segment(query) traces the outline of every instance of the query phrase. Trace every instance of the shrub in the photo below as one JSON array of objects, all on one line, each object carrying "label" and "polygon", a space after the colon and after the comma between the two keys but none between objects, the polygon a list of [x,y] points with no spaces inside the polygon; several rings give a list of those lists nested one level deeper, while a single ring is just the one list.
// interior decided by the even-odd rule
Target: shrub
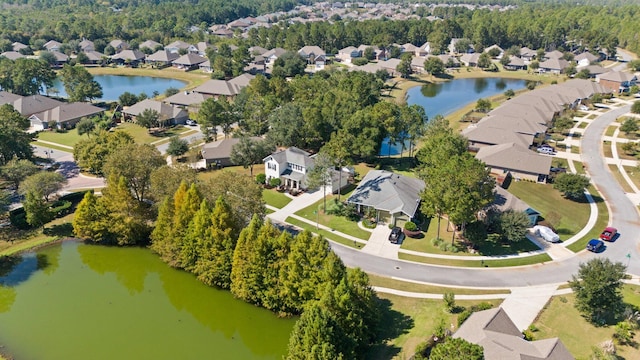
[{"label": "shrub", "polygon": [[281,180],[278,178],[271,178],[269,181],[269,185],[273,187],[276,187],[281,185]]},{"label": "shrub", "polygon": [[406,222],[404,226],[404,229],[408,231],[415,231],[417,230],[417,226],[414,222],[408,221],[410,222]]},{"label": "shrub", "polygon": [[491,304],[486,302],[482,302],[482,303],[470,307],[470,308],[466,309],[461,313],[458,316],[457,323],[458,327],[462,325],[467,318],[473,313],[479,311],[487,310],[493,308]]},{"label": "shrub", "polygon": [[351,63],[355,66],[361,66],[366,64],[369,62],[367,58],[361,57],[363,58],[356,58],[351,60]]},{"label": "shrub", "polygon": [[266,180],[266,174],[262,173],[256,175],[256,183],[259,184],[265,184]]},{"label": "shrub", "polygon": [[534,340],[534,336],[533,332],[527,329],[523,332],[524,338],[524,339],[528,341],[532,341]]},{"label": "shrub", "polygon": [[456,308],[455,299],[455,294],[452,292],[445,292],[443,295],[443,300],[445,305],[447,309],[450,313]]},{"label": "shrub", "polygon": [[436,237],[431,240],[432,245],[436,247],[439,247],[443,242],[444,241],[440,238],[438,238]]},{"label": "shrub", "polygon": [[72,206],[72,202],[68,201],[58,201],[52,205],[50,209],[51,213],[53,213],[55,217],[60,217],[65,215],[69,213]]},{"label": "shrub", "polygon": [[364,218],[362,222],[363,226],[366,228],[370,229],[374,229],[377,225],[378,224],[374,221],[369,220],[371,219],[365,218]]}]

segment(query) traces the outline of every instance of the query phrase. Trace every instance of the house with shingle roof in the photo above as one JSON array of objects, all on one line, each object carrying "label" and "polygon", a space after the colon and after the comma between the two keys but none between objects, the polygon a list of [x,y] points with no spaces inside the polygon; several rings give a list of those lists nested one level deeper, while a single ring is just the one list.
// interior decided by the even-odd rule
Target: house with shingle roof
[{"label": "house with shingle roof", "polygon": [[557,50],[554,50],[550,52],[546,52],[543,57],[547,60],[552,59],[562,59],[564,56],[565,55],[561,52]]},{"label": "house with shingle roof", "polygon": [[207,61],[207,58],[194,53],[188,53],[174,60],[172,63],[173,66],[179,69],[182,69],[187,71],[192,70],[198,67],[198,65]]},{"label": "house with shingle roof", "polygon": [[521,58],[511,55],[509,57],[509,63],[505,65],[504,64],[504,69],[509,70],[522,70],[527,68],[525,61]]},{"label": "house with shingle roof", "polygon": [[[240,142],[241,138],[233,137],[207,143],[205,143],[201,151],[202,157],[207,168],[214,167],[220,168],[228,166],[237,165],[231,161],[231,153],[234,145]],[[252,140],[257,141],[264,141],[264,139],[260,137],[251,137]]]},{"label": "house with shingle roof", "polygon": [[399,225],[414,218],[420,203],[420,193],[425,187],[425,183],[420,179],[409,177],[384,170],[370,170],[360,182],[358,186],[347,200],[347,203],[356,205],[358,211],[364,213],[368,207],[376,211],[376,219],[378,223],[386,223],[392,225]]},{"label": "house with shingle roof", "polygon": [[93,64],[97,64],[101,62],[101,61],[107,56],[103,54],[96,51],[84,51],[83,53],[85,54],[87,58],[89,63]]},{"label": "house with shingle roof", "polygon": [[179,53],[181,49],[182,50],[188,52],[197,52],[197,50],[194,45],[185,42],[180,40],[177,40],[168,45],[166,45],[164,49],[169,51],[170,52],[175,53]]},{"label": "house with shingle roof", "polygon": [[486,122],[482,124],[473,124],[462,131],[461,134],[467,138],[469,142],[469,149],[473,151],[478,151],[483,148],[506,143],[515,143],[522,147],[527,148],[533,143],[534,135],[521,132],[512,128],[502,128],[494,125],[490,122]]},{"label": "house with shingle roof", "polygon": [[0,90],[0,106],[3,105],[8,104],[12,104],[17,100],[22,98],[22,96],[21,95],[17,95],[6,91]]},{"label": "house with shingle roof", "polygon": [[159,50],[154,53],[150,55],[146,56],[145,61],[146,64],[152,64],[158,66],[170,66],[174,60],[178,59],[181,55],[169,51],[165,49],[163,50]]},{"label": "house with shingle roof", "polygon": [[82,118],[96,116],[101,114],[106,110],[88,103],[78,102],[73,103],[63,103],[53,108],[37,113],[33,114],[28,118],[31,124],[31,128],[37,131],[50,128],[65,129],[73,128]]},{"label": "house with shingle roof", "polygon": [[212,79],[195,88],[193,91],[204,95],[207,97],[212,97],[217,98],[220,96],[234,97],[245,87],[249,85],[249,83],[255,76],[248,74],[242,74],[235,78],[225,81]]},{"label": "house with shingle roof", "polygon": [[425,43],[418,47],[415,52],[415,56],[425,56],[429,55],[433,53],[433,50],[431,46],[430,42],[425,42]]},{"label": "house with shingle roof", "polygon": [[173,124],[185,124],[188,117],[187,111],[177,106],[175,106],[162,102],[150,99],[146,99],[122,110],[122,112],[126,119],[136,120],[136,117],[143,113],[146,110],[151,110],[156,111],[159,115],[161,121]]},{"label": "house with shingle roof", "polygon": [[138,50],[129,50],[127,49],[115,54],[111,56],[111,60],[116,63],[121,64],[129,64],[135,66],[144,60],[146,56],[144,53]]},{"label": "house with shingle roof", "polygon": [[536,58],[537,54],[537,52],[527,47],[524,47],[520,49],[520,58],[521,58],[526,62],[524,63],[528,63],[532,61]]},{"label": "house with shingle roof", "polygon": [[21,50],[27,49],[30,47],[22,43],[18,42],[13,42],[12,45],[12,50],[18,52],[22,51]]},{"label": "house with shingle roof", "polygon": [[278,58],[287,52],[285,49],[281,48],[274,48],[264,53],[263,56],[267,64],[274,63],[277,58]]},{"label": "house with shingle roof", "polygon": [[480,55],[479,53],[464,53],[460,58],[460,62],[466,66],[469,67],[475,67],[477,66]]},{"label": "house with shingle roof", "polygon": [[83,39],[79,44],[80,51],[84,52],[95,51],[95,46],[93,42],[87,39],[83,38]]},{"label": "house with shingle roof", "polygon": [[8,52],[4,52],[0,53],[0,56],[14,61],[18,59],[26,57],[24,55],[18,52],[14,51],[6,51]]},{"label": "house with shingle roof", "polygon": [[603,87],[615,93],[619,93],[624,92],[629,90],[631,86],[636,85],[638,80],[636,75],[631,73],[615,71],[602,74],[596,77],[597,82]]},{"label": "house with shingle roof", "polygon": [[[17,98],[11,103],[15,110],[19,112],[22,116],[27,117],[33,114],[38,113],[64,104],[61,102],[42,95],[31,95],[29,96],[21,96]],[[10,96],[6,96],[7,100],[11,98]]]},{"label": "house with shingle roof", "polygon": [[598,61],[599,57],[590,53],[591,52],[584,52],[580,54],[579,54],[574,57],[574,61],[576,62],[577,66],[578,67],[582,67],[590,65],[593,63]]},{"label": "house with shingle roof", "polygon": [[110,46],[114,48],[115,52],[118,53],[122,51],[127,50],[129,49],[129,45],[127,42],[120,39],[115,39],[110,42],[109,43]]},{"label": "house with shingle roof", "polygon": [[208,98],[204,94],[192,91],[182,91],[164,99],[163,101],[170,104],[175,106],[179,106],[184,108],[191,107],[200,107],[198,106]]},{"label": "house with shingle roof", "polygon": [[481,147],[476,154],[476,158],[484,162],[487,166],[491,168],[491,173],[499,175],[510,174],[517,180],[527,180],[539,182],[546,182],[550,172],[551,165],[553,158],[549,156],[538,154],[517,143],[510,142],[491,146]]},{"label": "house with shingle roof", "polygon": [[502,307],[473,313],[452,336],[482,346],[484,351],[484,359],[491,360],[576,360],[559,339],[555,338],[532,341],[525,340],[523,335]]},{"label": "house with shingle roof", "polygon": [[539,64],[538,72],[543,73],[550,73],[558,75],[564,73],[565,69],[569,66],[569,62],[562,58],[551,58],[544,61]]},{"label": "house with shingle roof", "polygon": [[320,48],[321,47],[315,46],[305,46],[298,50],[298,54],[304,58],[307,62],[307,63],[311,64],[315,63],[315,59],[319,56],[322,55],[326,55],[325,51]]},{"label": "house with shingle roof", "polygon": [[150,49],[148,50],[154,51],[160,47],[163,47],[163,45],[153,40],[147,40],[145,41],[139,45],[139,49],[141,50],[145,48]]},{"label": "house with shingle roof", "polygon": [[61,43],[54,40],[51,40],[47,42],[42,46],[48,51],[59,51],[62,45]]},{"label": "house with shingle roof", "polygon": [[499,55],[495,57],[498,59],[500,59],[503,57],[504,53],[504,49],[503,49],[499,46],[496,44],[494,44],[484,49],[485,54],[486,53],[489,53],[491,50],[496,49],[499,51]]}]

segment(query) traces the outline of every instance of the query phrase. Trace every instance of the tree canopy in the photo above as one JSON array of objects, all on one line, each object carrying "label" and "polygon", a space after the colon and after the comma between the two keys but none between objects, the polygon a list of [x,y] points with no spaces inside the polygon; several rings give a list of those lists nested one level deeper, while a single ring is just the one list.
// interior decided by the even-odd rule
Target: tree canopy
[{"label": "tree canopy", "polygon": [[68,64],[65,64],[60,72],[60,77],[70,101],[90,101],[102,97],[103,93],[100,84],[94,80],[92,75],[83,66],[72,66]]}]

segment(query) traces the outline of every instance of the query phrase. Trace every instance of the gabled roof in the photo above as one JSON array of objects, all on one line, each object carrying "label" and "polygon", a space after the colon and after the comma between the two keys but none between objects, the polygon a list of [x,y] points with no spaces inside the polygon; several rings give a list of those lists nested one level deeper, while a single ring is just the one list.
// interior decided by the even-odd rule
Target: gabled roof
[{"label": "gabled roof", "polygon": [[615,82],[619,82],[621,83],[630,81],[634,79],[634,77],[637,81],[637,77],[633,74],[625,72],[615,71],[610,71],[612,72],[605,73],[599,76],[600,81],[601,80],[605,80]]},{"label": "gabled roof", "polygon": [[201,93],[193,92],[179,92],[162,100],[167,103],[172,104],[186,106],[203,103],[207,98],[206,96]]},{"label": "gabled roof", "polygon": [[201,41],[202,42],[198,42],[195,46],[198,51],[202,53],[205,53],[207,49],[212,48],[213,48],[213,46],[207,42]]},{"label": "gabled roof", "polygon": [[547,339],[535,341],[526,341],[513,322],[501,307],[473,313],[454,334],[453,338],[460,338],[483,347],[485,360],[574,360],[574,358],[558,338]]},{"label": "gabled roof", "polygon": [[69,56],[65,54],[58,51],[52,51],[51,53],[53,54],[56,59],[57,62],[67,62],[69,58]]},{"label": "gabled roof", "polygon": [[0,56],[5,57],[10,60],[16,60],[20,58],[24,58],[25,56],[18,52],[14,51],[8,51],[6,52],[0,53]]},{"label": "gabled roof", "polygon": [[535,122],[525,117],[518,117],[499,114],[496,114],[485,117],[478,122],[476,126],[482,126],[486,125],[503,129],[509,129],[515,132],[534,135],[545,132],[548,128],[545,124]]},{"label": "gabled roof", "polygon": [[557,70],[561,71],[565,69],[568,65],[567,61],[561,58],[551,58],[539,64],[539,68],[546,69]]},{"label": "gabled roof", "polygon": [[64,103],[61,102],[42,95],[32,95],[28,96],[21,97],[15,100],[12,105],[13,105],[14,109],[24,116],[29,116],[35,113],[41,112],[45,110],[51,109]]},{"label": "gabled roof", "polygon": [[28,46],[22,43],[18,42],[13,42],[12,45],[12,50],[15,51],[20,51],[20,50],[28,48]]},{"label": "gabled roof", "polygon": [[[203,158],[209,160],[213,159],[230,158],[233,146],[240,142],[241,138],[227,138],[221,140],[205,143],[201,151]],[[257,141],[262,141],[265,139],[258,137],[251,137],[252,140]]]},{"label": "gabled roof", "polygon": [[46,49],[49,50],[53,48],[58,48],[62,45],[61,43],[54,40],[51,40],[47,42],[42,46]]},{"label": "gabled roof", "polygon": [[533,57],[537,55],[537,52],[527,47],[524,47],[520,49],[520,56],[529,57]]},{"label": "gabled roof", "polygon": [[606,73],[610,69],[607,69],[599,65],[590,65],[583,67],[579,67],[578,70],[581,71],[585,69],[588,70],[590,75],[600,75]]},{"label": "gabled roof", "polygon": [[413,217],[419,205],[420,199],[420,193],[425,187],[425,183],[421,180],[414,178],[408,177],[383,170],[371,170],[360,182],[358,186],[347,200],[350,203],[373,207],[376,209],[387,211],[392,214],[403,213],[409,217]]},{"label": "gabled roof", "polygon": [[262,47],[258,46],[253,46],[248,49],[250,53],[250,54],[254,55],[253,54],[261,55],[265,54],[268,50]]},{"label": "gabled roof", "polygon": [[304,46],[298,51],[298,55],[299,54],[306,57],[313,53],[315,56],[322,55],[326,55],[325,51],[323,50],[318,46]]},{"label": "gabled roof", "polygon": [[535,174],[549,174],[552,161],[552,157],[548,156],[540,155],[532,151],[525,147],[512,143],[502,143],[502,144],[485,147],[480,148],[476,154],[476,158],[482,161],[491,167],[507,169]]},{"label": "gabled roof", "polygon": [[115,49],[116,49],[119,47],[128,47],[128,43],[120,39],[114,39],[108,44],[111,46]]},{"label": "gabled roof", "polygon": [[547,59],[559,59],[563,58],[564,54],[561,52],[557,50],[553,50],[555,51],[547,52],[543,55]]},{"label": "gabled roof", "polygon": [[0,105],[9,104],[11,104],[22,97],[21,95],[17,95],[6,91],[0,91]]},{"label": "gabled roof", "polygon": [[507,129],[495,126],[488,122],[489,123],[475,124],[470,126],[462,131],[461,134],[468,138],[469,141],[473,143],[479,143],[491,145],[495,145],[509,143],[515,143],[522,147],[527,147],[531,145],[535,135],[522,133],[511,129]]},{"label": "gabled roof", "polygon": [[493,49],[498,49],[502,54],[504,51],[501,47],[496,44],[494,44],[484,49],[484,52],[488,52],[492,50]]},{"label": "gabled roof", "polygon": [[477,64],[478,60],[479,60],[480,54],[476,53],[470,53],[472,54],[466,53],[460,57],[460,61],[464,63],[471,64]]},{"label": "gabled roof", "polygon": [[142,43],[139,46],[140,49],[145,48],[145,47],[150,49],[153,50],[157,47],[160,46],[162,46],[163,45],[153,40],[147,40]]},{"label": "gabled roof", "polygon": [[120,60],[127,61],[125,60],[136,61],[142,60],[145,58],[145,54],[138,50],[131,50],[127,49],[115,54],[111,57],[114,60]]},{"label": "gabled roof", "polygon": [[341,54],[345,54],[349,55],[355,51],[359,51],[358,50],[356,47],[352,46],[349,46],[339,50],[340,55]]},{"label": "gabled roof", "polygon": [[160,117],[167,120],[181,117],[186,116],[186,111],[184,110],[166,103],[150,99],[146,99],[129,107],[123,110],[123,113],[128,114],[133,116],[137,116],[143,113],[146,109],[154,110],[160,114]]},{"label": "gabled roof", "polygon": [[179,40],[177,40],[168,45],[165,46],[165,48],[188,49],[192,45],[183,41]]},{"label": "gabled roof", "polygon": [[578,62],[584,59],[585,60],[586,60],[590,63],[598,60],[599,59],[598,56],[594,55],[589,52],[584,52],[580,54],[575,56],[574,59],[577,63]]},{"label": "gabled roof", "polygon": [[500,186],[496,185],[494,191],[495,189],[495,199],[491,206],[501,212],[509,210],[520,212],[526,212],[528,215],[539,214],[536,210],[532,209],[528,204],[506,190]]},{"label": "gabled roof", "polygon": [[87,39],[83,39],[79,44],[80,49],[83,50],[87,49],[94,50],[94,43],[91,41]]},{"label": "gabled roof", "polygon": [[53,122],[64,123],[72,120],[76,120],[85,117],[89,117],[104,112],[104,109],[92,105],[87,103],[79,102],[72,103],[64,103],[54,108],[38,113],[32,115],[31,117],[35,117],[41,121],[46,122]]},{"label": "gabled roof", "polygon": [[180,56],[179,54],[171,52],[167,50],[159,50],[154,53],[150,55],[147,56],[145,60],[147,61],[170,62],[171,62],[179,58]]},{"label": "gabled roof", "polygon": [[378,62],[378,65],[383,68],[388,69],[395,71],[398,66],[401,62],[401,59],[392,58],[387,60],[381,61]]},{"label": "gabled roof", "polygon": [[518,57],[511,55],[510,54],[509,59],[510,60],[507,66],[512,66],[521,67],[525,66],[524,60],[519,57]]},{"label": "gabled roof", "polygon": [[268,58],[273,57],[277,58],[281,56],[287,52],[285,49],[281,48],[276,48],[269,50],[262,54],[265,58]]},{"label": "gabled roof", "polygon": [[402,49],[404,49],[405,52],[414,52],[419,49],[418,48],[418,47],[410,43],[406,43],[406,44],[401,45]]},{"label": "gabled roof", "polygon": [[212,79],[195,88],[194,91],[200,93],[205,94],[216,95],[233,96],[238,94],[242,89],[242,88],[246,87],[254,76],[249,74],[243,74],[228,81]]},{"label": "gabled roof", "polygon": [[96,51],[83,51],[83,52],[87,57],[90,61],[100,61],[105,55]]},{"label": "gabled roof", "polygon": [[204,57],[197,54],[192,53],[188,53],[180,57],[173,61],[173,64],[184,65],[190,66],[197,65],[206,61],[208,59]]},{"label": "gabled roof", "polygon": [[535,106],[528,104],[519,104],[510,100],[495,109],[491,110],[488,114],[502,114],[510,116],[528,117],[532,120],[539,122],[546,123],[550,122],[553,118],[551,114],[540,109]]},{"label": "gabled roof", "polygon": [[278,151],[264,158],[263,161],[265,162],[271,159],[281,164],[285,163],[289,163],[299,165],[304,167],[308,170],[314,167],[314,162],[313,158],[311,158],[311,154],[307,152],[296,147],[293,146],[286,149]]},{"label": "gabled roof", "polygon": [[585,99],[590,97],[597,93],[602,94],[611,92],[612,91],[593,81],[585,79],[572,79],[556,86],[562,91],[569,91],[570,88],[578,92],[578,94],[571,94],[577,99]]}]

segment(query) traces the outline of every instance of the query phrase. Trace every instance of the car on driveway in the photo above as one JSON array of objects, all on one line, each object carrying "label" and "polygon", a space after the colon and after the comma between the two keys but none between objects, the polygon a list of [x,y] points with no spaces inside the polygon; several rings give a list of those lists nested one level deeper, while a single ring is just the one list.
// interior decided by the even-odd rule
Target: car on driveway
[{"label": "car on driveway", "polygon": [[389,241],[394,244],[397,244],[400,240],[402,235],[402,231],[400,227],[393,227],[390,235],[389,236]]},{"label": "car on driveway", "polygon": [[591,239],[588,243],[586,249],[587,247],[587,250],[597,253],[604,249],[604,243],[602,240],[596,239]]},{"label": "car on driveway", "polygon": [[193,126],[194,126],[198,123],[195,120],[189,119],[187,120],[186,121],[186,125]]},{"label": "car on driveway", "polygon": [[614,240],[617,233],[617,229],[612,227],[606,227],[600,235],[599,239],[606,241],[610,241]]}]

